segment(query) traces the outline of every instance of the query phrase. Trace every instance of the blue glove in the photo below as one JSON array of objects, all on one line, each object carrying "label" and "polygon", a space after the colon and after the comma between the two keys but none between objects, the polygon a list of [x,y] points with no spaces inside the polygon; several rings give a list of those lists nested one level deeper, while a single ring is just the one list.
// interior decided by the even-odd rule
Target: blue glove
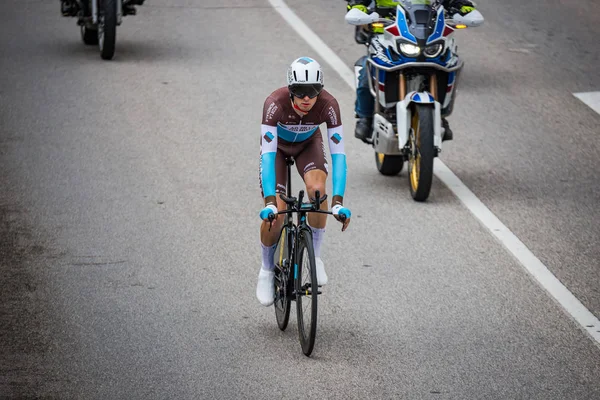
[{"label": "blue glove", "polygon": [[276,206],[272,204],[270,204],[261,210],[259,215],[262,220],[268,220],[269,216],[272,215],[276,215],[278,210]]}]

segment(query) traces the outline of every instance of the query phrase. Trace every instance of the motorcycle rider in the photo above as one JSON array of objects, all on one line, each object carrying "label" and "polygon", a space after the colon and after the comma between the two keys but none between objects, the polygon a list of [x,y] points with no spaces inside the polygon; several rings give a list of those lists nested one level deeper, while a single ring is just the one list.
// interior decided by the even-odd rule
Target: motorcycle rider
[{"label": "motorcycle rider", "polygon": [[[66,17],[77,16],[80,9],[80,7],[77,0],[61,0],[61,14]],[[125,0],[122,5],[123,9],[123,15],[135,15],[136,13],[135,5],[142,5],[145,0]]]},{"label": "motorcycle rider", "polygon": [[[355,137],[366,143],[371,143],[373,128],[374,98],[370,92],[366,68],[367,56],[362,56],[355,65],[361,65],[356,92],[355,112],[358,118],[355,130]],[[468,0],[443,0],[442,4],[447,13],[451,16],[457,13],[461,15],[466,15],[475,9],[475,3]],[[375,10],[370,10],[377,12],[382,18],[395,18],[396,8],[399,2],[392,0],[375,0]],[[370,0],[348,0],[347,11],[355,8],[366,13],[370,12],[368,6],[374,1]],[[368,35],[361,26],[356,28],[355,40],[359,43],[364,44],[368,40]],[[445,117],[443,115],[442,124],[445,129],[443,140],[452,140],[453,134]],[[373,28],[372,33],[383,33],[383,28]]]}]

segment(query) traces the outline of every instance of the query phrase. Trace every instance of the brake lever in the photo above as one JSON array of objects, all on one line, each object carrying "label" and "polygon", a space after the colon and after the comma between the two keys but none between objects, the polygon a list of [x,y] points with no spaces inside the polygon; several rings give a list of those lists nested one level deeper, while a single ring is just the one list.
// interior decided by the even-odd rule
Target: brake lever
[{"label": "brake lever", "polygon": [[270,233],[272,226],[273,221],[275,218],[275,214],[271,214],[271,216],[270,214],[268,218],[269,220],[269,230],[268,230]]},{"label": "brake lever", "polygon": [[347,220],[347,219],[346,215],[340,215],[339,218],[340,218],[339,221],[341,222],[342,226],[341,231],[344,232],[344,227]]}]

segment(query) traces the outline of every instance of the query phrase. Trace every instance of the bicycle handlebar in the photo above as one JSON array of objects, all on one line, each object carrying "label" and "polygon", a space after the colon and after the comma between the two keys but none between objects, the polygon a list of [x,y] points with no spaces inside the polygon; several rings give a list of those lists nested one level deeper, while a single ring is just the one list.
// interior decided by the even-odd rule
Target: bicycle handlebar
[{"label": "bicycle handlebar", "polygon": [[[320,210],[320,204],[328,198],[327,194],[320,196],[320,191],[315,191],[315,197],[311,203],[303,203],[304,191],[301,190],[298,197],[288,197],[284,194],[280,194],[280,198],[292,209],[282,210],[276,214],[287,214],[301,212],[319,213],[323,214],[334,215],[331,211]],[[345,222],[347,218],[343,214],[338,216],[341,222]],[[270,215],[269,220],[271,221],[275,219],[275,215]]]},{"label": "bicycle handlebar", "polygon": [[[284,194],[280,194],[280,198],[288,205],[288,209],[275,213],[270,213],[268,216],[269,224],[270,226],[279,214],[304,213],[319,213],[323,214],[334,215],[331,211],[320,210],[320,204],[327,199],[327,194],[321,197],[319,191],[315,191],[315,199],[311,202],[307,203],[303,203],[302,200],[304,196],[304,191],[300,190],[298,198],[292,197],[288,197]],[[345,223],[347,219],[346,214],[336,214],[340,222]]]}]

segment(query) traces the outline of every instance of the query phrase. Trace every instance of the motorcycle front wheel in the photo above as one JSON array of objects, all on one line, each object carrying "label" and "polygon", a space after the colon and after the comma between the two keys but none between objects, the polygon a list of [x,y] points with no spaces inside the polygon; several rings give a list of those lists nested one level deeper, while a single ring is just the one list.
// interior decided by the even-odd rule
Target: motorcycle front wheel
[{"label": "motorcycle front wheel", "polygon": [[114,57],[116,42],[117,12],[117,0],[98,0],[99,7],[98,24],[98,41],[101,58],[105,60],[110,60]]},{"label": "motorcycle front wheel", "polygon": [[433,178],[433,167],[435,155],[434,140],[434,108],[430,105],[415,104],[414,110],[411,122],[411,131],[409,135],[409,143],[410,151],[408,161],[408,176],[411,195],[415,201],[425,201],[429,195]]}]

